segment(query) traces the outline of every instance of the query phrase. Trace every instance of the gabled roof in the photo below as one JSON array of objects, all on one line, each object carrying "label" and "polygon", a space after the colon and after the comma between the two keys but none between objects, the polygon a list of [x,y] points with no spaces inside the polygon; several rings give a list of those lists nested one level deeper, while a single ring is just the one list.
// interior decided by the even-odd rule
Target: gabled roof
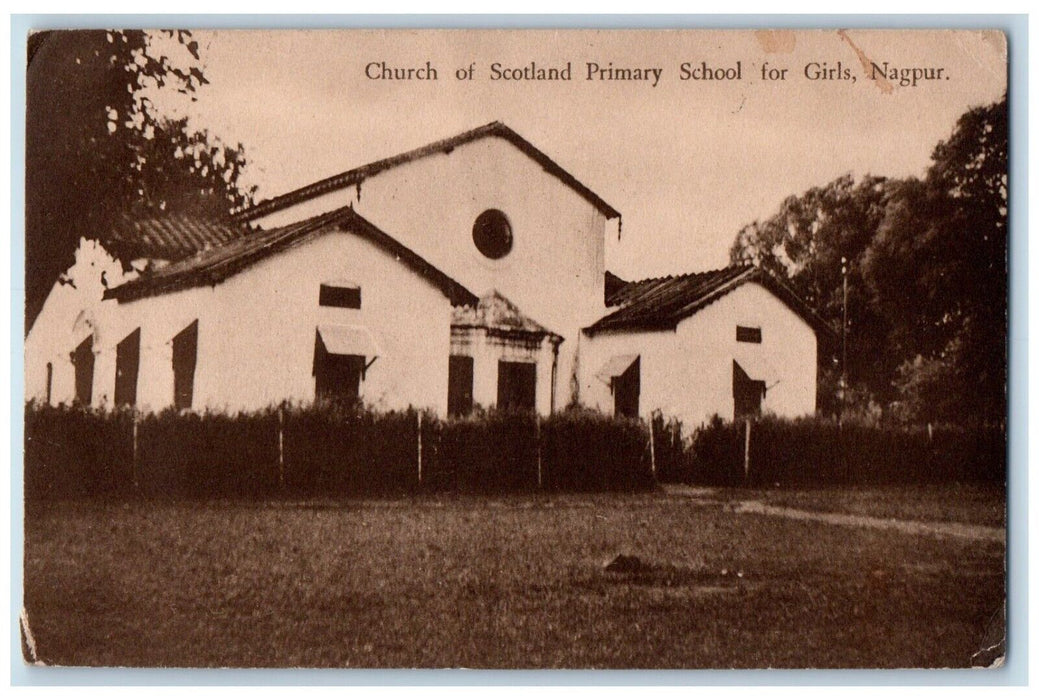
[{"label": "gabled roof", "polygon": [[207,249],[220,246],[249,234],[250,230],[246,227],[230,221],[221,221],[171,213],[163,216],[138,219],[125,216],[120,218],[112,229],[101,236],[100,241],[109,252],[125,260],[144,258],[174,261],[189,257]]},{"label": "gabled roof", "polygon": [[536,147],[501,122],[496,121],[443,140],[344,172],[282,195],[258,203],[234,215],[235,219],[240,222],[252,221],[319,195],[357,185],[372,176],[400,165],[436,154],[447,154],[459,146],[485,138],[496,137],[507,140],[540,165],[546,171],[575,191],[609,219],[618,218],[621,214]]},{"label": "gabled roof", "polygon": [[104,299],[114,298],[122,302],[200,286],[213,286],[262,260],[328,232],[336,230],[348,231],[362,237],[385,250],[443,291],[453,304],[476,304],[478,300],[474,294],[420,256],[372,224],[347,206],[288,226],[264,231],[258,231],[161,268],[105,292]]},{"label": "gabled roof", "polygon": [[476,305],[460,306],[454,309],[452,315],[452,328],[480,328],[503,333],[517,333],[540,336],[549,336],[562,340],[561,336],[551,331],[522,313],[514,303],[495,289],[481,297]]},{"label": "gabled roof", "polygon": [[744,284],[754,282],[762,285],[781,300],[828,341],[834,332],[824,320],[804,303],[794,292],[760,268],[748,265],[734,265],[717,270],[630,282],[608,294],[607,305],[622,307],[601,319],[585,330],[591,334],[604,331],[668,330],[676,328],[678,323]]}]

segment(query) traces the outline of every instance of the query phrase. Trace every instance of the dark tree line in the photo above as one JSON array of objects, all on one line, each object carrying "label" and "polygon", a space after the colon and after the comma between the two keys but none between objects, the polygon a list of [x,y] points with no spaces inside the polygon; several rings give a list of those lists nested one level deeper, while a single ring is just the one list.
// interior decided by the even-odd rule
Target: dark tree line
[{"label": "dark tree line", "polygon": [[[844,407],[907,420],[964,423],[1002,423],[1006,418],[1007,316],[1007,103],[1005,97],[997,103],[972,109],[960,117],[952,135],[936,147],[924,178],[895,179],[867,176],[857,181],[849,175],[786,200],[775,216],[740,230],[729,253],[733,262],[753,261],[783,279],[840,332],[842,317],[842,258],[847,260],[848,278],[847,372],[848,389]],[[838,411],[839,353],[820,355],[820,409],[830,413]]]},{"label": "dark tree line", "polygon": [[[231,208],[245,204],[252,195],[239,186],[239,179],[246,162],[242,145],[228,146],[205,131],[192,130],[186,119],[168,119],[148,99],[149,90],[176,91],[192,98],[206,82],[198,43],[188,31],[173,31],[151,34],[141,31],[76,30],[33,33],[28,43],[26,140],[26,330],[31,325],[58,275],[70,266],[79,238],[97,239],[123,215],[139,216],[157,212],[183,210],[202,215],[225,216]],[[157,35],[169,40],[157,43]]]}]

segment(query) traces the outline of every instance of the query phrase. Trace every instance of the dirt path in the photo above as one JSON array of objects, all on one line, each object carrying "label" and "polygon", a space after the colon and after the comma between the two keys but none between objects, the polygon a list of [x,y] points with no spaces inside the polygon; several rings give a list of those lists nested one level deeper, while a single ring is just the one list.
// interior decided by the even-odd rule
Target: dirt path
[{"label": "dirt path", "polygon": [[908,534],[966,538],[967,539],[1005,543],[1005,530],[1001,528],[950,522],[930,522],[905,520],[838,513],[809,511],[785,507],[771,506],[758,501],[737,501],[735,505],[734,512],[784,517],[801,520],[823,522],[828,524],[857,527],[867,527],[896,530]]},{"label": "dirt path", "polygon": [[669,485],[665,487],[668,493],[707,505],[721,505],[730,507],[736,512],[788,518],[799,520],[820,522],[832,525],[896,530],[905,534],[963,538],[972,540],[1006,543],[1006,531],[1002,528],[954,522],[908,520],[894,518],[887,518],[836,512],[819,511],[769,505],[759,500],[732,500],[718,499],[716,489]]}]

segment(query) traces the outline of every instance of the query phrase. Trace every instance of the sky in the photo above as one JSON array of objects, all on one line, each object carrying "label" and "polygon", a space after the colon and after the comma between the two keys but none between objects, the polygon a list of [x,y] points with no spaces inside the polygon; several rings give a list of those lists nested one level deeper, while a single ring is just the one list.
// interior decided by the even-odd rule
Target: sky
[{"label": "sky", "polygon": [[[628,279],[721,267],[739,228],[774,214],[784,199],[847,173],[900,177],[924,175],[934,146],[951,134],[958,117],[970,107],[997,101],[1006,90],[1006,45],[1001,33],[921,30],[778,31],[505,30],[267,31],[197,31],[207,80],[194,103],[166,100],[160,106],[231,143],[242,142],[249,162],[245,182],[256,185],[263,200],[317,180],[497,120],[517,131],[623,214],[622,236],[607,237],[607,268]],[[504,69],[561,68],[569,62],[571,81],[492,80],[494,63]],[[368,64],[400,68],[434,66],[438,80],[386,80],[367,77]],[[589,63],[644,72],[648,80],[587,80]],[[890,69],[933,69],[914,86],[873,75],[872,62]],[[739,68],[739,80],[697,80],[704,63],[709,70]],[[763,79],[762,67],[786,71],[784,79]]]}]

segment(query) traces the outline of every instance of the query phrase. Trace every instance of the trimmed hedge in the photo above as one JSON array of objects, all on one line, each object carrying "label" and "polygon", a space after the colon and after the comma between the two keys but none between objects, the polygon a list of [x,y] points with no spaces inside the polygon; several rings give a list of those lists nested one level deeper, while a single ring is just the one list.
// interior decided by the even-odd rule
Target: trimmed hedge
[{"label": "trimmed hedge", "polygon": [[885,427],[846,421],[843,426],[831,420],[812,418],[789,420],[767,417],[753,421],[751,430],[749,479],[744,473],[745,422],[726,422],[716,419],[694,432],[683,453],[660,470],[662,480],[681,481],[706,485],[803,485],[971,482],[1006,483],[1006,433],[1000,428],[964,428],[949,426],[935,427],[930,434],[926,428]]},{"label": "trimmed hedge", "polygon": [[[25,413],[25,492],[28,499],[103,497],[136,494],[158,497],[264,497],[282,495],[313,497],[440,490],[486,492],[534,490],[575,491],[630,490],[653,486],[648,427],[639,421],[615,418],[576,407],[543,419],[524,413],[492,412],[445,420],[413,410],[382,413],[347,406],[292,406],[238,415],[167,412],[139,415],[127,410],[108,411],[29,404]],[[656,415],[652,426],[658,480],[709,485],[805,485],[973,482],[1006,483],[1006,433],[999,428],[896,428],[811,418],[795,420],[758,419],[751,428],[749,477],[744,474],[745,424],[714,420],[684,439],[680,423]],[[134,425],[137,431],[137,454],[134,460]],[[419,439],[423,472],[419,480]]]},{"label": "trimmed hedge", "polygon": [[[383,413],[368,411],[358,407],[323,405],[319,407],[292,407],[284,410],[284,461],[283,474],[284,490],[302,496],[335,496],[394,492],[412,488],[418,483],[416,438],[418,427],[418,413],[413,410]],[[271,470],[278,471],[276,450]],[[269,432],[277,440],[277,424]],[[276,480],[271,490],[278,490]]]},{"label": "trimmed hedge", "polygon": [[269,491],[277,482],[277,413],[273,411],[237,415],[180,413],[171,409],[161,413],[140,415],[138,422],[138,461],[136,472],[138,488],[142,493],[152,496],[188,496],[203,494],[219,497],[242,495],[255,496]]},{"label": "trimmed hedge", "polygon": [[432,488],[465,491],[503,491],[536,488],[538,483],[538,458],[539,444],[538,421],[533,414],[493,411],[466,417],[451,418],[445,421],[427,419],[424,426],[423,443],[425,447],[423,463],[423,482]]},{"label": "trimmed hedge", "polygon": [[[638,421],[618,420],[591,411],[571,410],[539,420],[533,414],[494,412],[444,420],[412,410],[381,413],[350,406],[289,406],[252,413],[228,414],[167,411],[157,414],[135,414],[128,410],[109,411],[27,404],[25,416],[25,485],[28,499],[98,497],[135,494],[158,497],[263,497],[283,494],[310,497],[407,492],[422,489],[476,491],[632,489],[652,485],[647,429]],[[422,478],[419,482],[419,440],[421,437]],[[134,425],[138,453],[134,460]]]},{"label": "trimmed hedge", "polygon": [[541,425],[542,467],[544,485],[549,489],[590,491],[601,490],[631,490],[650,487],[655,483],[650,457],[648,428],[638,420],[610,417],[594,411],[582,409],[570,409],[546,418]]},{"label": "trimmed hedge", "polygon": [[25,412],[24,492],[27,500],[54,497],[105,496],[123,492],[132,481],[132,441],[133,415],[128,411],[109,412],[75,408],[42,406],[29,403]]},{"label": "trimmed hedge", "polygon": [[654,454],[658,479],[663,482],[681,482],[688,481],[686,452],[687,446],[683,436],[682,423],[674,418],[665,419],[660,413],[655,413],[652,418],[654,449]]}]

